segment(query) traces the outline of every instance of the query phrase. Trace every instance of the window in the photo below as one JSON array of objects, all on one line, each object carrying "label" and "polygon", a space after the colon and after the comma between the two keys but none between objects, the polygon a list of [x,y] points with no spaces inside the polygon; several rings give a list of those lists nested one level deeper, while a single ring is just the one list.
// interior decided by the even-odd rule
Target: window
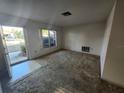
[{"label": "window", "polygon": [[42,39],[43,44],[43,48],[46,48],[53,47],[57,45],[56,42],[57,42],[56,35],[56,31],[45,29],[41,29],[40,31],[40,35]]}]

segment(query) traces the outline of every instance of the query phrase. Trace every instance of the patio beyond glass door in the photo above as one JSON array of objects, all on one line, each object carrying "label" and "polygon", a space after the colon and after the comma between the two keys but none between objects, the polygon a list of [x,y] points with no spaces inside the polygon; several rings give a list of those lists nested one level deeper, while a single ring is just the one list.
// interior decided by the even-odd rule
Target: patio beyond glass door
[{"label": "patio beyond glass door", "polygon": [[27,53],[25,52],[27,52],[26,48],[24,35],[23,28],[19,27],[12,27],[6,26],[2,26],[3,36],[3,38],[6,44],[5,50],[9,51],[8,52],[8,54],[10,61],[10,63],[11,65],[16,64],[25,60],[27,60]]}]

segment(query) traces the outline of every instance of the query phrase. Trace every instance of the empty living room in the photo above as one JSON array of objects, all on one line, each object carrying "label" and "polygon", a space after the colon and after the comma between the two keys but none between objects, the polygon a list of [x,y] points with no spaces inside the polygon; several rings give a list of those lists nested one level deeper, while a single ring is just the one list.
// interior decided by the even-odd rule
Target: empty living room
[{"label": "empty living room", "polygon": [[0,0],[0,93],[124,93],[124,11],[124,0]]}]

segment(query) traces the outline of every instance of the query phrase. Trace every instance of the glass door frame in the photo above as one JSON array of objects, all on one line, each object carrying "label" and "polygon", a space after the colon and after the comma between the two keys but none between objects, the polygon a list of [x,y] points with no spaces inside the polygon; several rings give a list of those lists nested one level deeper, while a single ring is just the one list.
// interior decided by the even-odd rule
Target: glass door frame
[{"label": "glass door frame", "polygon": [[[11,59],[11,57],[10,60],[10,65],[12,66],[18,64],[19,64],[28,60],[29,58],[29,56],[27,44],[27,40],[25,39],[27,39],[25,34],[26,34],[28,33],[25,33],[24,28],[25,27],[12,26],[7,25],[7,26],[8,27],[13,27],[22,28],[22,32],[24,37],[24,43],[26,50],[26,58],[22,60],[18,60],[18,61],[13,63]],[[5,39],[6,47],[6,51],[8,51],[9,57],[10,57],[10,56],[9,52],[10,53],[8,49],[6,40]],[[4,28],[3,27],[6,26],[6,25],[2,25],[3,32],[4,35]]]},{"label": "glass door frame", "polygon": [[3,36],[3,29],[1,24],[0,27],[0,37],[2,44],[1,43],[2,49],[2,50],[4,57],[7,69],[9,77],[11,78],[12,77],[11,66],[10,60],[7,47],[6,44],[5,38]]}]

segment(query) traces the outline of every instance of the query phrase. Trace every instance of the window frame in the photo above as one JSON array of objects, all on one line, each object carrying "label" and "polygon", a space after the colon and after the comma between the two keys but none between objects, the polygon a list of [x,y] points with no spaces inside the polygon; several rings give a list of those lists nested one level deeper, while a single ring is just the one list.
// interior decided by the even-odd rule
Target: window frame
[{"label": "window frame", "polygon": [[[52,29],[44,28],[40,28],[42,29],[39,29],[40,36],[40,40],[42,40],[42,48],[53,48],[58,46],[57,41],[57,31]],[[48,47],[44,47],[43,39],[43,35],[42,30],[45,30],[43,29],[48,30],[48,37],[49,39],[48,44],[49,42],[48,46],[49,45]],[[55,32],[55,46],[51,46],[50,42],[51,44],[50,35],[50,31],[51,31]]]}]

